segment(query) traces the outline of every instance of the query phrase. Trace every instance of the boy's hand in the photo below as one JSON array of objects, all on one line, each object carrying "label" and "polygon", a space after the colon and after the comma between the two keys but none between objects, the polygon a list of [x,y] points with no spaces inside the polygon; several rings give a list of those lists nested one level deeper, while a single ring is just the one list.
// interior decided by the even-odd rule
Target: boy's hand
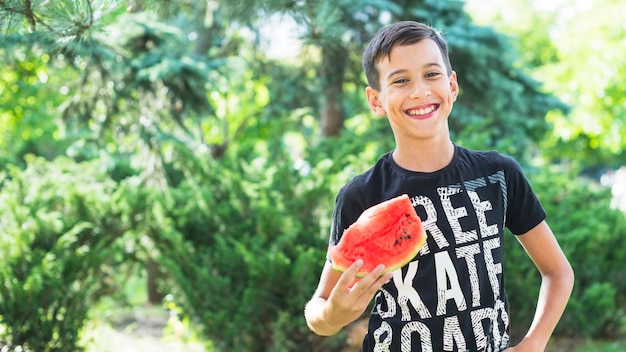
[{"label": "boy's hand", "polygon": [[359,269],[363,265],[363,261],[359,259],[352,264],[342,275],[328,297],[323,314],[324,320],[331,324],[340,328],[351,323],[360,317],[368,306],[377,291],[388,281],[393,277],[393,273],[390,272],[383,275],[384,265],[379,265],[371,272],[362,278],[357,278],[356,275]]}]

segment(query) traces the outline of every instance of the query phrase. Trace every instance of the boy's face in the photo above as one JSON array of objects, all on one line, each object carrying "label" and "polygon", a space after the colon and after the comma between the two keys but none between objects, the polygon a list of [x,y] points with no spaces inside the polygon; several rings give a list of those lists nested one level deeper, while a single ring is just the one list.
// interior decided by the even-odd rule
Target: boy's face
[{"label": "boy's face", "polygon": [[380,81],[380,90],[375,90],[369,86],[366,90],[367,97],[371,110],[381,116],[387,115],[396,139],[406,138],[410,140],[442,137],[449,139],[449,134],[447,120],[458,94],[458,84],[456,78],[456,73],[447,74],[442,54],[434,41],[430,39],[424,39],[414,44],[403,46],[395,46],[391,51],[389,58],[383,58],[377,65]]}]

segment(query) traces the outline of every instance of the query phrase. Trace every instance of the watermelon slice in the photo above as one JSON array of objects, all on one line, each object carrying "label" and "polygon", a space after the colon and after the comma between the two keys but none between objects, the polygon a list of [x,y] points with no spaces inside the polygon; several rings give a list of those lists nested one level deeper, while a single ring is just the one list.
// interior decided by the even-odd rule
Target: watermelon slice
[{"label": "watermelon slice", "polygon": [[330,248],[329,252],[331,261],[335,270],[343,272],[359,258],[363,260],[363,264],[356,276],[361,278],[371,271],[379,264],[385,264],[384,273],[395,270],[405,265],[414,258],[425,243],[427,236],[422,226],[421,222],[407,194],[399,196],[366,209],[359,217],[355,223],[345,230],[338,244]]}]

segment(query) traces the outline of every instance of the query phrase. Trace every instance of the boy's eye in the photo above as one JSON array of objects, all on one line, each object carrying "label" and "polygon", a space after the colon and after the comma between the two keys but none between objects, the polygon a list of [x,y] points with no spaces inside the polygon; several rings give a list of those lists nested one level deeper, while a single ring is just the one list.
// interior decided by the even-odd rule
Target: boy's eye
[{"label": "boy's eye", "polygon": [[426,74],[426,77],[429,78],[433,78],[438,76],[442,74],[439,72],[430,72]]},{"label": "boy's eye", "polygon": [[408,79],[401,78],[403,79],[398,79],[393,82],[393,83],[398,84],[402,84],[408,82]]}]

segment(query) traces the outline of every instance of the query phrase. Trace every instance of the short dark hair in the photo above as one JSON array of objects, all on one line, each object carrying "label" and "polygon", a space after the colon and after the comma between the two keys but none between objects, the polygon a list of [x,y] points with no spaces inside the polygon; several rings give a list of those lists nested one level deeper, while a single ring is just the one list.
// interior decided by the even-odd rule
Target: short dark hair
[{"label": "short dark hair", "polygon": [[376,65],[384,58],[389,58],[392,49],[396,46],[412,45],[426,38],[432,39],[440,49],[448,75],[452,73],[451,65],[448,53],[448,47],[447,43],[440,32],[436,29],[425,24],[413,21],[400,21],[382,28],[375,35],[371,40],[363,55],[362,63],[369,86],[377,90],[380,90],[380,77]]}]

